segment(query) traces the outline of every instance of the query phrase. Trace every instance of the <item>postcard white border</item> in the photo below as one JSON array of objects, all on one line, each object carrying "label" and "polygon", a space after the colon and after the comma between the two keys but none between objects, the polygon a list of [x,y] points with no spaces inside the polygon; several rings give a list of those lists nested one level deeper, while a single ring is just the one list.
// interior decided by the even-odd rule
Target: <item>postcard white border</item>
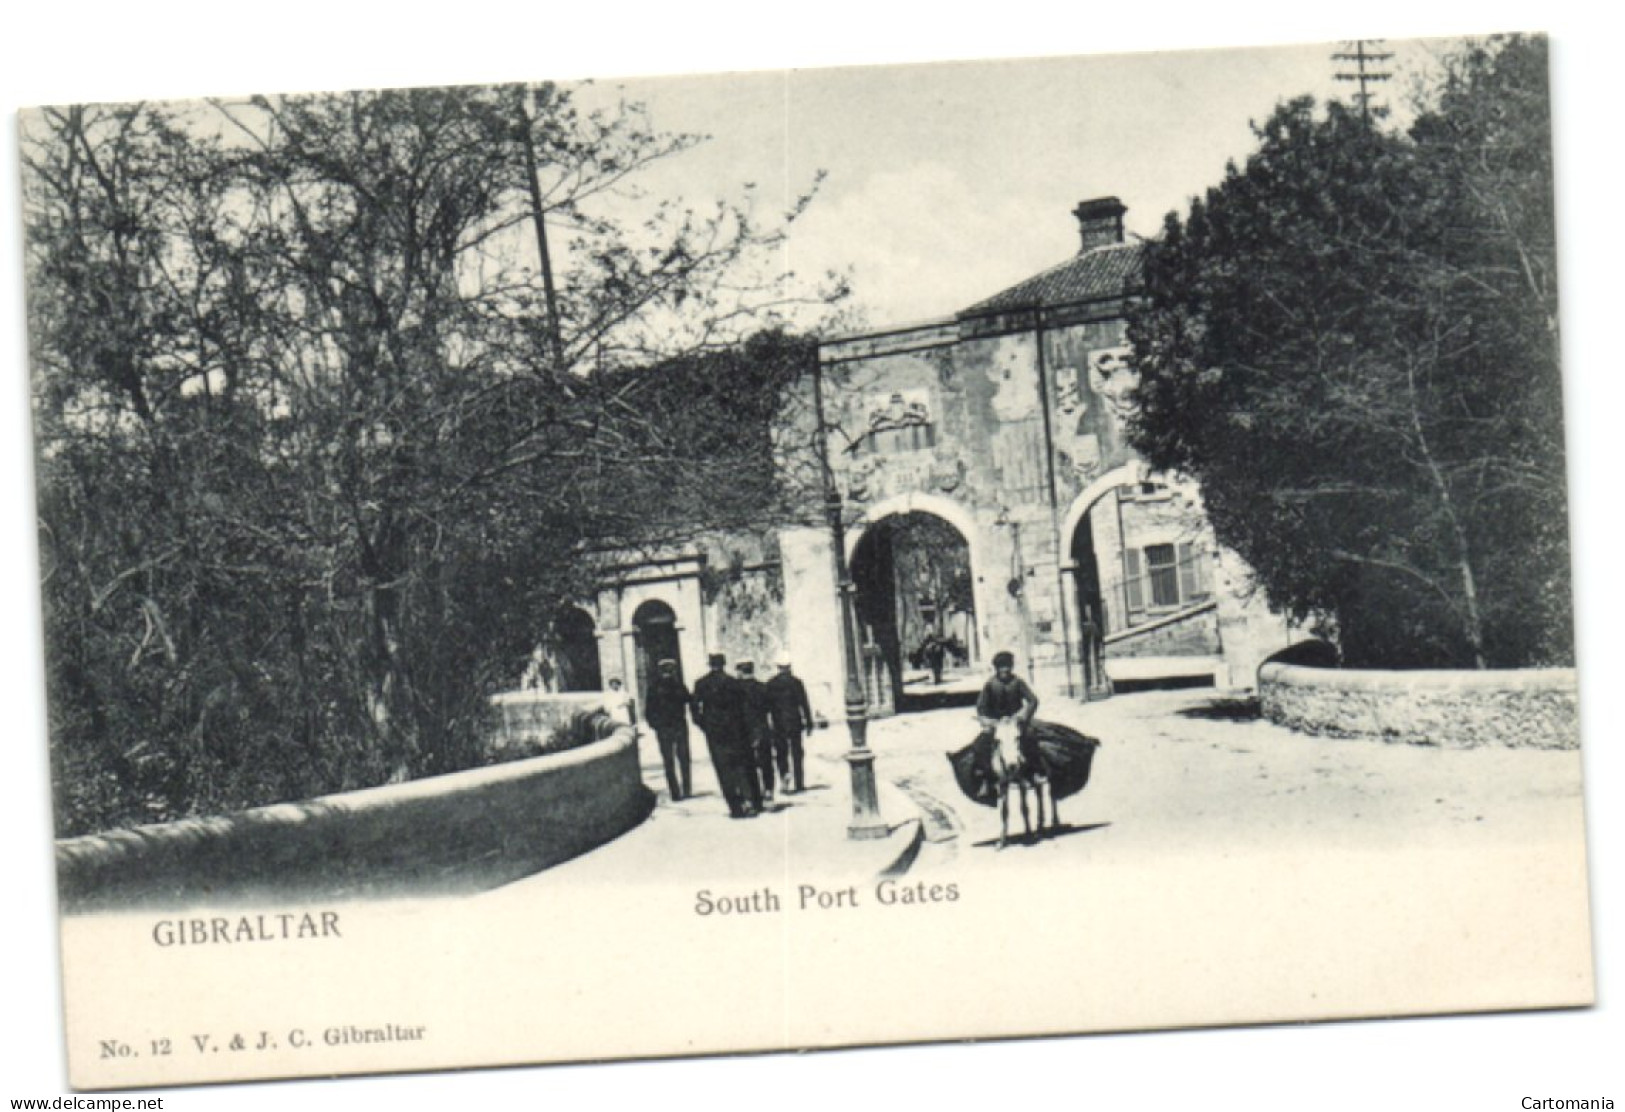
[{"label": "postcard white border", "polygon": [[1620,576],[1612,569],[1621,464],[1619,351],[1612,337],[1620,257],[1617,131],[1618,16],[1590,14],[1582,4],[1417,6],[1386,2],[1319,14],[1300,4],[1252,5],[1248,18],[1163,8],[1110,15],[1036,4],[888,13],[868,4],[826,4],[794,15],[752,4],[631,5],[612,22],[619,42],[606,37],[603,10],[547,11],[548,27],[528,37],[502,29],[525,10],[516,5],[459,5],[455,30],[440,23],[445,9],[419,9],[394,20],[312,2],[254,11],[211,4],[151,3],[27,7],[8,16],[7,136],[0,164],[6,352],[4,521],[13,536],[3,561],[11,617],[3,647],[13,729],[3,771],[10,894],[4,915],[7,998],[0,1099],[65,1094],[40,690],[32,520],[32,466],[24,391],[13,109],[25,103],[216,90],[480,81],[522,76],[672,72],[1313,41],[1358,34],[1421,35],[1506,27],[1545,29],[1554,35],[1566,380],[1578,574],[1581,675],[1601,1004],[1585,1011],[1266,1030],[1226,1030],[836,1054],[498,1071],[168,1092],[167,1107],[335,1107],[359,1099],[415,1108],[522,1099],[529,1106],[646,1100],[700,1106],[725,1091],[757,1095],[782,1107],[811,1107],[850,1097],[863,1107],[900,1088],[958,1109],[1003,1101],[1029,1083],[1103,1106],[1287,1108],[1314,1093],[1321,1108],[1518,1108],[1521,1097],[1625,1097],[1612,1048],[1620,1043],[1619,961],[1608,943],[1618,929],[1619,759],[1609,695],[1619,673]]}]

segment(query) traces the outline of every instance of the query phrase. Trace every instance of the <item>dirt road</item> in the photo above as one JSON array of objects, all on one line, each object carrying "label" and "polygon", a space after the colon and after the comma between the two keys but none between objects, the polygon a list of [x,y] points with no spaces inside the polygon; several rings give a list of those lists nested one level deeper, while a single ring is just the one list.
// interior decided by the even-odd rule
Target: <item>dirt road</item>
[{"label": "dirt road", "polygon": [[[1468,848],[1493,842],[1529,843],[1583,838],[1584,818],[1579,750],[1460,749],[1308,737],[1263,721],[1246,698],[1209,689],[1130,694],[1091,704],[1049,703],[1038,714],[1102,739],[1091,784],[1082,794],[1061,804],[1062,835],[1006,849],[1004,854],[1044,861],[1074,857],[1106,862],[1193,851],[1226,854],[1317,844],[1337,848]],[[916,868],[927,869],[993,856],[999,828],[997,812],[970,802],[956,789],[943,753],[964,744],[975,732],[973,711],[958,707],[874,721],[868,732],[880,775],[905,786],[932,817],[930,847]]]}]

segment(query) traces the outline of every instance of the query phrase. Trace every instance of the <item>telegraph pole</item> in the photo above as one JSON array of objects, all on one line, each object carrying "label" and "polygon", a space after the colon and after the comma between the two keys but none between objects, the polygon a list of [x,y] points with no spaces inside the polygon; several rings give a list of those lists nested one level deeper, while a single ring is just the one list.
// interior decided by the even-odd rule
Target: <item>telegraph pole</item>
[{"label": "telegraph pole", "polygon": [[1351,40],[1345,43],[1346,50],[1332,54],[1332,59],[1339,63],[1354,63],[1353,73],[1341,69],[1334,75],[1338,81],[1358,82],[1359,90],[1354,97],[1360,107],[1363,121],[1369,126],[1372,118],[1371,100],[1375,95],[1369,86],[1390,80],[1393,73],[1377,69],[1392,59],[1393,53],[1380,50],[1384,40]]}]

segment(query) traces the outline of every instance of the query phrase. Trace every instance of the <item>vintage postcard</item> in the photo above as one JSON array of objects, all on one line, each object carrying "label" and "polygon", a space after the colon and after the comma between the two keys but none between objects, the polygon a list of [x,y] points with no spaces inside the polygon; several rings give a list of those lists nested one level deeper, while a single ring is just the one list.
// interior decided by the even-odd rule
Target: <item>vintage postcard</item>
[{"label": "vintage postcard", "polygon": [[1586,1008],[1595,1001],[1566,441],[1549,41],[1529,34],[653,77],[30,106],[17,122],[47,734],[50,770],[67,1081],[83,1091],[1331,1020]]}]

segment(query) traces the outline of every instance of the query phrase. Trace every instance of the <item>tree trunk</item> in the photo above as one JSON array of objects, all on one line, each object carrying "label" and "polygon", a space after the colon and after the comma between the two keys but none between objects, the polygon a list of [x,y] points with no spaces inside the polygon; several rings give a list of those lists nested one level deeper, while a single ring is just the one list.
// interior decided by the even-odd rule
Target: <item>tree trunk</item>
[{"label": "tree trunk", "polygon": [[1454,542],[1453,567],[1460,584],[1462,601],[1459,610],[1465,636],[1473,654],[1475,668],[1482,670],[1487,667],[1483,646],[1482,622],[1469,546],[1465,531],[1456,512],[1449,485],[1431,449],[1422,421],[1416,386],[1414,361],[1407,361],[1408,397],[1411,421],[1417,447],[1421,454],[1430,480],[1434,488]]}]

